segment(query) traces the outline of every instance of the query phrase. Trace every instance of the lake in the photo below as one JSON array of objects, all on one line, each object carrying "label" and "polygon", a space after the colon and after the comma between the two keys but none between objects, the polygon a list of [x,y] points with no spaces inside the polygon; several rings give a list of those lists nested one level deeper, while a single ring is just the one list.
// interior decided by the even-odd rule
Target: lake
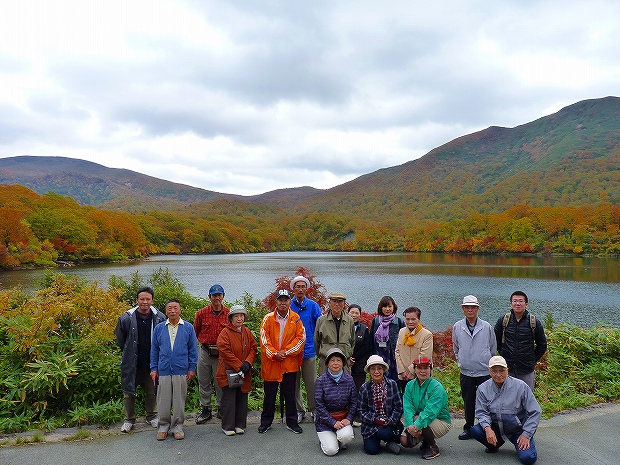
[{"label": "lake", "polygon": [[[475,294],[481,305],[479,316],[494,324],[509,308],[509,295],[515,290],[526,291],[530,302],[528,309],[542,320],[549,312],[556,322],[567,322],[585,327],[604,322],[620,328],[620,260],[615,258],[581,257],[510,257],[405,253],[279,252],[258,254],[155,256],[140,262],[119,264],[83,266],[60,269],[62,273],[77,274],[106,286],[110,275],[117,275],[127,279],[135,270],[145,277],[160,268],[167,268],[184,283],[190,294],[205,297],[211,284],[220,283],[226,291],[226,301],[233,302],[246,292],[261,300],[274,288],[276,278],[283,275],[292,277],[298,265],[308,268],[326,288],[327,292],[338,291],[346,294],[349,303],[359,303],[366,312],[375,312],[379,299],[384,295],[392,295],[398,304],[399,313],[412,304],[422,309],[422,321],[430,330],[443,330],[463,316],[460,306],[463,295]],[[19,270],[10,272],[0,272],[0,289],[21,285],[28,291],[33,291],[44,270]]]}]

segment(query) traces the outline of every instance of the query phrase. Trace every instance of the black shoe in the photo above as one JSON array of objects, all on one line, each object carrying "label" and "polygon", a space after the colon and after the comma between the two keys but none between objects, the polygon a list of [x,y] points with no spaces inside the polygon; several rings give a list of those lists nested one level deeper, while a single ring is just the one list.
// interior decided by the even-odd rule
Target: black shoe
[{"label": "black shoe", "polygon": [[434,446],[429,446],[427,451],[422,455],[422,458],[428,460],[434,459],[434,458],[439,456],[440,454],[438,447]]},{"label": "black shoe", "polygon": [[472,438],[470,431],[471,430],[465,429],[458,435],[458,439],[461,440],[467,440]]},{"label": "black shoe", "polygon": [[196,424],[203,424],[212,419],[212,414],[211,409],[207,407],[203,407],[203,409],[201,413],[196,419]]},{"label": "black shoe", "polygon": [[287,425],[287,429],[295,433],[295,434],[299,434],[303,433],[303,429],[298,425],[290,426]]},{"label": "black shoe", "polygon": [[498,448],[494,447],[488,447],[486,448],[485,449],[485,453],[493,454],[498,452]]},{"label": "black shoe", "polygon": [[271,425],[266,426],[262,425],[261,424],[258,428],[258,432],[262,434],[266,433],[267,431],[271,429]]},{"label": "black shoe", "polygon": [[427,451],[429,447],[427,443],[424,441],[423,440],[420,447],[420,451],[423,455]]}]

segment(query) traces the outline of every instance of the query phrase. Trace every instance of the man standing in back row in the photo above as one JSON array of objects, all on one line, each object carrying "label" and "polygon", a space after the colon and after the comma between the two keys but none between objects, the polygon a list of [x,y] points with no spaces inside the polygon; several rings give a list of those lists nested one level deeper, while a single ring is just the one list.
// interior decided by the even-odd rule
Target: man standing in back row
[{"label": "man standing in back row", "polygon": [[[344,311],[346,304],[346,296],[338,292],[332,292],[328,297],[328,302],[330,310],[327,314],[321,316],[317,321],[314,337],[314,346],[319,359],[319,375],[325,373],[327,369],[325,362],[328,350],[335,347],[339,348],[345,355],[348,361],[352,355],[355,344],[355,325],[352,318]],[[346,366],[345,369],[350,374],[350,367]]]},{"label": "man standing in back row", "polygon": [[452,333],[453,349],[460,371],[460,386],[464,405],[465,423],[462,431],[457,438],[461,440],[471,439],[470,429],[474,425],[476,396],[476,391],[479,386],[490,378],[488,363],[492,356],[496,355],[496,337],[493,329],[488,322],[478,317],[479,307],[478,299],[472,295],[468,295],[463,298],[462,309],[465,317],[454,324]]},{"label": "man standing in back row", "polygon": [[533,392],[535,377],[535,365],[546,352],[547,344],[543,326],[540,321],[527,311],[528,301],[527,295],[521,291],[514,291],[510,299],[511,311],[498,319],[494,329],[496,337],[498,353],[506,360],[510,376],[523,380]]},{"label": "man standing in back row", "polygon": [[125,419],[120,431],[127,434],[134,426],[136,419],[135,406],[137,385],[141,385],[145,392],[145,399],[146,421],[154,427],[158,426],[155,386],[150,377],[150,361],[151,339],[154,328],[157,324],[166,320],[166,316],[153,306],[154,290],[150,287],[141,287],[136,294],[136,306],[123,313],[118,319],[115,331],[117,343],[122,352],[121,365],[121,387],[124,394],[123,404],[125,413]]},{"label": "man standing in back row", "polygon": [[202,408],[200,415],[196,419],[196,424],[202,424],[212,418],[212,381],[215,388],[216,398],[217,418],[221,418],[220,407],[221,403],[222,391],[215,379],[219,362],[219,352],[216,344],[218,336],[224,327],[228,325],[228,319],[229,309],[223,305],[224,289],[220,284],[214,284],[209,291],[210,305],[198,311],[195,316],[194,329],[199,343],[197,377],[199,385],[200,401]]},{"label": "man standing in back row", "polygon": [[317,320],[322,314],[321,309],[317,302],[307,297],[306,293],[310,287],[310,283],[308,279],[301,275],[293,278],[290,284],[290,287],[294,294],[291,304],[291,309],[298,314],[305,328],[306,338],[304,349],[301,369],[297,375],[295,388],[296,390],[296,403],[298,419],[299,424],[303,421],[305,412],[303,398],[301,391],[301,379],[302,377],[306,388],[307,405],[310,415],[310,419],[314,418],[315,410],[315,384],[317,376],[316,369],[316,356],[313,337],[315,330]]}]

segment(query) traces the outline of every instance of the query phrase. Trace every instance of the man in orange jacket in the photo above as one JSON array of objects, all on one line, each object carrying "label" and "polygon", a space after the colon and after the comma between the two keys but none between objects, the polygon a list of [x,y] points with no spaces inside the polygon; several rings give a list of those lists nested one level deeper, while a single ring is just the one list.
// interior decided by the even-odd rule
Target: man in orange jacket
[{"label": "man in orange jacket", "polygon": [[261,423],[258,429],[258,433],[264,433],[271,428],[275,412],[275,404],[278,386],[285,403],[287,428],[297,434],[304,432],[298,423],[295,399],[295,384],[297,373],[301,365],[306,336],[304,327],[299,315],[290,309],[291,297],[288,290],[282,289],[277,292],[277,305],[275,311],[267,314],[261,322],[260,335],[260,342],[262,351],[261,362],[261,377],[264,381],[264,399]]}]

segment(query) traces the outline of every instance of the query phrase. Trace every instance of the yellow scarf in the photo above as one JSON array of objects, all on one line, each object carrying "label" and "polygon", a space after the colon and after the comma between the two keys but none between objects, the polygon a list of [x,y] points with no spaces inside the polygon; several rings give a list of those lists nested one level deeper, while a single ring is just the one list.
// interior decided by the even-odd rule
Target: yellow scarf
[{"label": "yellow scarf", "polygon": [[413,335],[417,334],[422,328],[422,326],[420,323],[414,330],[413,332],[405,334],[403,340],[403,345],[412,346],[414,346],[417,342]]}]

